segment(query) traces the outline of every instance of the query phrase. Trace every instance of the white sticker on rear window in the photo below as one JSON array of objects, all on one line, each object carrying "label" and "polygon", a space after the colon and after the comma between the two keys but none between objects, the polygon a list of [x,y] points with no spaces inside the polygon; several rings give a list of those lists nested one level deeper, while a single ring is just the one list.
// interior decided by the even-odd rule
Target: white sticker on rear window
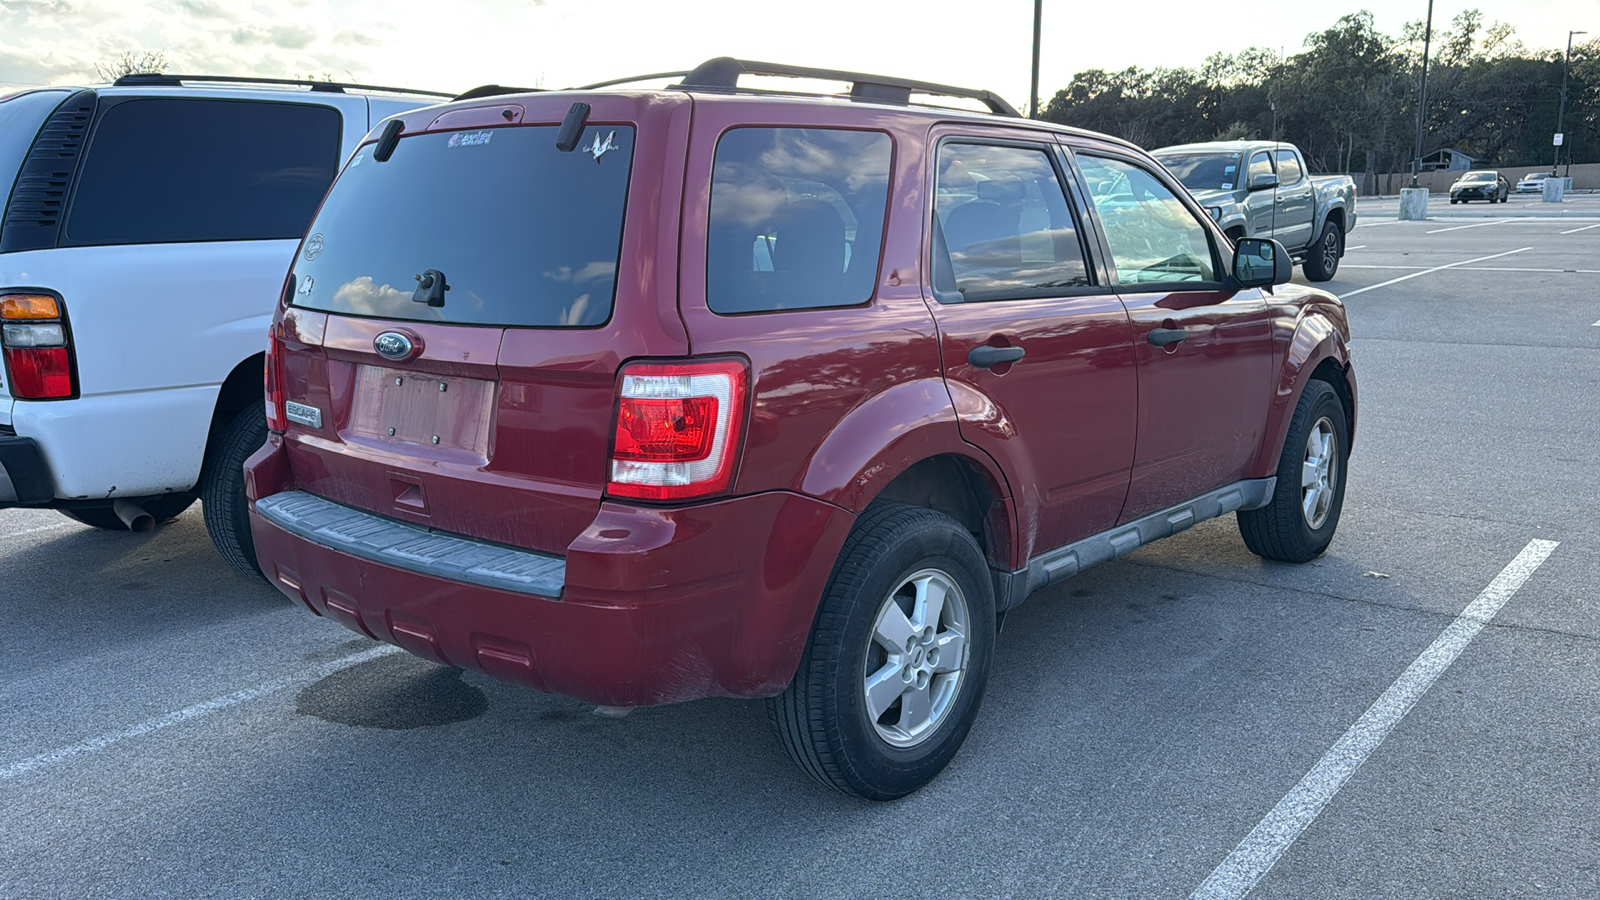
[{"label": "white sticker on rear window", "polygon": [[493,133],[489,131],[480,131],[476,132],[459,132],[452,135],[446,145],[451,148],[485,145],[490,142]]}]

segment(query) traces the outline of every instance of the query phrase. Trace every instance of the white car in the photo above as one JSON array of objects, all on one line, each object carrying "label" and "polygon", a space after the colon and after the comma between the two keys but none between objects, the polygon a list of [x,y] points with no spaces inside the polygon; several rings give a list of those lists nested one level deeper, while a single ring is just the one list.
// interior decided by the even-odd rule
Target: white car
[{"label": "white car", "polygon": [[264,353],[271,316],[298,241],[342,162],[381,118],[438,101],[414,92],[336,84],[132,74],[111,85],[31,90],[0,98],[0,334],[0,506],[50,507],[96,528],[144,530],[176,516],[200,497],[209,532],[224,557],[243,573],[257,570],[243,495],[242,462],[266,440],[263,406]]},{"label": "white car", "polygon": [[1520,193],[1525,192],[1533,192],[1538,193],[1543,191],[1545,181],[1552,177],[1551,173],[1543,172],[1536,172],[1528,175],[1520,180],[1516,185],[1515,190]]}]

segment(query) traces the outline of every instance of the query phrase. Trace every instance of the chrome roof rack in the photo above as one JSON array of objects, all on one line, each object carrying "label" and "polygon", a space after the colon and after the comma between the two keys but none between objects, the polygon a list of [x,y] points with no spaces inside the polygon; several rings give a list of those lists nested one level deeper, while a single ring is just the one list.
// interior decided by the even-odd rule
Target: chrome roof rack
[{"label": "chrome roof rack", "polygon": [[[705,62],[686,74],[677,89],[761,93],[755,90],[738,88],[738,78],[743,75],[771,76],[839,81],[850,83],[849,99],[911,106],[912,93],[943,97],[970,99],[983,103],[992,114],[1021,118],[1021,113],[999,96],[988,90],[973,89],[907,79],[828,69],[804,67],[719,57]],[[658,75],[613,80],[588,87],[600,87],[652,78],[671,77],[679,73],[662,73]]]},{"label": "chrome roof rack", "polygon": [[309,87],[314,92],[344,93],[348,90],[355,90],[449,98],[457,96],[451,93],[420,90],[408,88],[302,79],[288,79],[257,77],[202,75],[181,75],[161,73],[134,73],[119,77],[112,84],[121,87],[180,86],[186,83],[210,83]]}]

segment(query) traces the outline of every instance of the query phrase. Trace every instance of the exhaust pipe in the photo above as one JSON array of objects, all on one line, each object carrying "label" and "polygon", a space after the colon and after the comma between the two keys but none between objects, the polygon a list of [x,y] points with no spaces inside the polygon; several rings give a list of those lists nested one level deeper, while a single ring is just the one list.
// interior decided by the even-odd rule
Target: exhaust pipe
[{"label": "exhaust pipe", "polygon": [[113,502],[112,508],[117,517],[133,532],[147,532],[152,530],[156,524],[154,517],[150,514],[139,504],[128,500],[118,499]]}]

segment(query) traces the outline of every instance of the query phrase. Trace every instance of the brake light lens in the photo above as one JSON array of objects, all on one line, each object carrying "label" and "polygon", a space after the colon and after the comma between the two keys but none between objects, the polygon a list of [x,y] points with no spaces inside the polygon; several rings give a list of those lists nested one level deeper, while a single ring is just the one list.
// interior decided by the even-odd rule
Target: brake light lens
[{"label": "brake light lens", "polygon": [[0,348],[3,352],[5,369],[9,373],[10,393],[16,399],[37,400],[68,399],[75,395],[72,348],[61,301],[52,295],[33,293],[15,293],[0,296]]},{"label": "brake light lens", "polygon": [[286,430],[287,424],[280,373],[282,369],[281,353],[282,347],[278,332],[278,324],[269,325],[268,342],[264,370],[265,416],[269,430],[280,433]]},{"label": "brake light lens", "polygon": [[744,423],[748,375],[744,362],[730,359],[670,363],[634,363],[622,369],[608,489],[609,495],[650,500],[683,500],[717,493],[729,489]]}]

